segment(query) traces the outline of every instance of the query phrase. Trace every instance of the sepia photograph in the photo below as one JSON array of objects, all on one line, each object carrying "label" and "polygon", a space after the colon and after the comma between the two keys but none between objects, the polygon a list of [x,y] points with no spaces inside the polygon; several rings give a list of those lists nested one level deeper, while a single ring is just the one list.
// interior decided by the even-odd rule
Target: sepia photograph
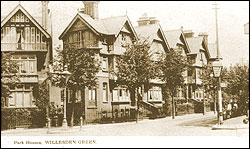
[{"label": "sepia photograph", "polygon": [[249,1],[1,1],[1,148],[91,148],[95,147],[102,148],[112,147],[121,148],[138,148],[142,147],[163,148],[167,147],[194,148],[216,147],[221,148],[249,148]]}]

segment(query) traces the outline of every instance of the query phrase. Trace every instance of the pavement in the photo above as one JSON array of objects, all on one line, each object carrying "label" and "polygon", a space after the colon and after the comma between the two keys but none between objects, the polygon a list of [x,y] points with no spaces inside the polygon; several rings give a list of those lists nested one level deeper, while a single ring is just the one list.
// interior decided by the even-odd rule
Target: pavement
[{"label": "pavement", "polygon": [[243,123],[243,120],[247,117],[245,116],[238,116],[240,117],[229,118],[231,119],[224,120],[222,125],[218,125],[218,124],[212,126],[212,130],[232,130],[245,129],[249,129],[249,122],[246,124]]},{"label": "pavement", "polygon": [[[139,123],[133,122],[116,123],[108,124],[97,124],[85,125],[80,128],[80,126],[69,127],[68,129],[63,129],[60,127],[53,127],[48,130],[48,128],[30,129],[16,129],[1,131],[1,136],[58,136],[56,135],[65,136],[243,136],[248,136],[249,130],[249,125],[242,122],[245,116],[238,117],[225,120],[223,125],[218,127],[222,130],[213,130],[213,128],[217,122],[217,116],[212,112],[207,112],[205,115],[201,114],[189,114],[175,117],[175,120],[170,117],[152,120],[145,119],[138,122]],[[225,128],[230,128],[235,128],[226,130]]]}]

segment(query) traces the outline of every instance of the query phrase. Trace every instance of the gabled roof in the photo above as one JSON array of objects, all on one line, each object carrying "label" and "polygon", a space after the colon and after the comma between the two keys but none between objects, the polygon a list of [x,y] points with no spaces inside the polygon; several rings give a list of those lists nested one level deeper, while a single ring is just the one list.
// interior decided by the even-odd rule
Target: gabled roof
[{"label": "gabled roof", "polygon": [[35,20],[21,4],[18,4],[8,15],[1,20],[1,27],[2,27],[10,20],[13,15],[15,15],[16,12],[20,10],[21,11],[23,12],[26,17],[28,17],[31,22],[35,24],[34,25],[47,37],[45,38],[51,38],[50,34]]},{"label": "gabled roof", "polygon": [[166,45],[167,49],[171,49],[170,48],[169,44],[161,27],[160,24],[156,23],[157,24],[152,24],[139,26],[135,27],[136,33],[141,37],[147,39],[151,44],[153,41],[154,40],[162,40],[160,39],[159,38],[157,34],[159,30],[159,32],[160,32],[163,38],[163,40]]},{"label": "gabled roof", "polygon": [[[185,46],[187,50],[186,52],[189,53],[191,52],[188,44],[182,30],[167,30],[169,31],[164,31],[164,33],[171,48],[174,48],[178,43],[181,44],[185,44],[183,45]],[[181,38],[184,42],[184,43],[181,40]]]},{"label": "gabled roof", "polygon": [[202,44],[203,38],[201,37],[194,37],[190,38],[186,38],[187,41],[189,45],[191,51],[190,54],[198,54],[200,49],[203,49]]},{"label": "gabled roof", "polygon": [[76,15],[63,32],[59,37],[60,41],[61,40],[72,26],[77,19],[79,19],[85,23],[89,28],[97,34],[114,35],[116,38],[118,34],[119,34],[126,22],[128,23],[135,37],[137,38],[136,32],[135,32],[131,23],[127,16],[121,16],[105,18],[96,20],[89,16],[89,15],[81,13],[77,13]]},{"label": "gabled roof", "polygon": [[204,51],[207,55],[209,59],[210,57],[210,52],[208,50],[208,46],[203,39],[203,37],[193,37],[189,38],[186,38],[186,39],[191,51],[189,54],[197,54],[201,51],[199,50],[204,50]]}]

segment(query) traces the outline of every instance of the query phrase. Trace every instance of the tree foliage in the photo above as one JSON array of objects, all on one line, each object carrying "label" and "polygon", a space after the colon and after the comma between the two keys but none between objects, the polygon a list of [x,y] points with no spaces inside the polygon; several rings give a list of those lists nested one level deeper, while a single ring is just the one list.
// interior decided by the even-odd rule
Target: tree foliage
[{"label": "tree foliage", "polygon": [[131,89],[135,89],[139,87],[144,84],[147,84],[150,80],[155,78],[155,63],[151,58],[150,50],[150,46],[147,41],[148,40],[139,40],[130,45],[126,46],[126,50],[124,54],[116,57],[117,63],[117,67],[118,71],[116,74],[118,78],[119,82],[120,81],[126,82],[126,85]]},{"label": "tree foliage", "polygon": [[179,87],[183,87],[184,85],[184,79],[183,72],[187,70],[188,68],[188,64],[187,59],[178,52],[172,49],[169,51],[165,53],[167,54],[163,55],[163,59],[159,62],[159,67],[161,71],[161,74],[158,76],[162,79],[161,80],[165,82],[165,86],[166,88],[169,92],[171,96],[175,96],[177,92],[177,88]]},{"label": "tree foliage", "polygon": [[47,82],[49,78],[46,79],[46,80],[41,83],[38,84],[34,86],[33,90],[34,94],[34,96],[36,99],[36,103],[35,103],[38,108],[40,109],[44,109],[48,108],[50,104],[49,95],[48,82]]},{"label": "tree foliage", "polygon": [[[62,51],[61,47],[57,47],[56,51],[57,53],[54,64],[53,65],[53,70],[54,72],[52,78],[54,83],[59,87],[65,87],[65,85],[69,88],[73,90],[79,90],[83,88],[84,87],[91,87],[96,86],[96,79],[97,79],[96,75],[100,69],[100,63],[98,59],[95,51],[87,49],[78,49],[73,46],[68,46],[63,50]],[[63,71],[66,64],[68,69],[68,70],[71,74],[68,80],[67,84],[65,84],[65,81],[66,77],[62,75],[58,74]]]},{"label": "tree foliage", "polygon": [[225,92],[228,94],[237,98],[239,105],[240,106],[244,107],[248,105],[249,101],[249,65],[242,65],[236,64],[236,65],[230,68],[226,76],[227,88],[226,86]]},{"label": "tree foliage", "polygon": [[6,101],[8,98],[10,94],[10,88],[11,86],[15,87],[15,86],[20,80],[19,81],[20,75],[18,73],[19,66],[17,62],[13,60],[11,60],[12,53],[7,53],[1,52],[1,105],[4,106]]}]

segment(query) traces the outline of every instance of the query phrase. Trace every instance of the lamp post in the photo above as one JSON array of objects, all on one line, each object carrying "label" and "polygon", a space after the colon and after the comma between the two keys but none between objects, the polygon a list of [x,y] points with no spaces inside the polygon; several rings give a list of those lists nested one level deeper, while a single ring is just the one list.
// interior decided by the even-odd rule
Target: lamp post
[{"label": "lamp post", "polygon": [[[114,105],[112,103],[112,124],[114,122],[116,117],[116,112],[114,117]],[[116,82],[117,83],[118,78],[114,73],[113,77],[114,81],[114,85],[113,90],[116,86]]]},{"label": "lamp post", "polygon": [[223,68],[221,61],[219,60],[215,61],[214,60],[213,67],[214,77],[218,78],[218,104],[219,108],[218,113],[218,125],[221,125],[223,121],[222,104],[222,99],[221,84],[221,76],[222,66]]},{"label": "lamp post", "polygon": [[64,71],[58,74],[65,76],[66,77],[65,80],[65,88],[63,89],[64,91],[63,90],[64,93],[62,99],[63,97],[63,108],[64,106],[63,112],[64,116],[63,114],[62,128],[67,128],[68,126],[66,116],[66,90],[67,84],[69,77],[71,74],[67,69],[67,68],[66,64],[64,67]]},{"label": "lamp post", "polygon": [[[217,105],[215,95],[215,87],[212,83],[210,87],[212,88],[212,93],[213,91],[212,95],[213,93],[212,97],[214,98],[214,114],[216,114],[217,109],[216,111],[217,108],[216,103]],[[214,77],[213,73],[209,75],[211,76],[209,77],[213,78]]]}]

